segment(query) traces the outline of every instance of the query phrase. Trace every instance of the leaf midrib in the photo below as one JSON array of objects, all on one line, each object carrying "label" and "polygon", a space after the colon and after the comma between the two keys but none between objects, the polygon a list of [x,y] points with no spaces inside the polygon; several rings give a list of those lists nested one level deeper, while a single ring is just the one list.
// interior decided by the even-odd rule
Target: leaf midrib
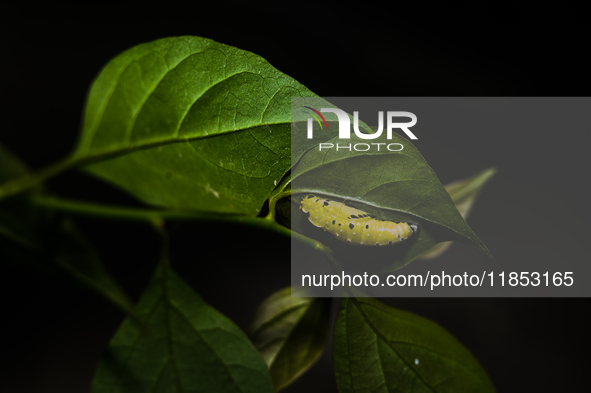
[{"label": "leaf midrib", "polygon": [[[86,155],[84,156],[77,156],[77,152],[71,156],[67,163],[67,167],[72,167],[86,165],[106,159],[118,157],[135,152],[177,143],[192,142],[210,138],[220,137],[238,132],[243,132],[260,127],[289,124],[288,122],[277,122],[275,123],[271,123],[251,126],[241,129],[224,131],[222,134],[218,133],[217,134],[201,135],[189,138],[190,137],[150,142],[145,144],[141,144],[133,146],[129,146],[110,151],[104,151]],[[0,183],[1,187],[4,183]]]},{"label": "leaf midrib", "polygon": [[261,330],[263,330],[271,324],[284,316],[293,312],[300,308],[309,306],[310,302],[295,303],[287,307],[276,314],[273,315],[267,319],[263,320],[263,321],[256,329],[253,334],[255,339],[257,335]]},{"label": "leaf midrib", "polygon": [[296,328],[301,322],[305,315],[306,315],[310,308],[311,303],[307,303],[297,307],[293,308],[288,311],[280,314],[285,315],[296,311],[300,308],[305,307],[305,310],[295,324],[293,324],[291,328],[287,334],[283,339],[279,338],[281,344],[273,357],[270,362],[269,369],[271,369],[275,363],[276,359],[280,356],[284,349],[287,342],[288,342]]}]

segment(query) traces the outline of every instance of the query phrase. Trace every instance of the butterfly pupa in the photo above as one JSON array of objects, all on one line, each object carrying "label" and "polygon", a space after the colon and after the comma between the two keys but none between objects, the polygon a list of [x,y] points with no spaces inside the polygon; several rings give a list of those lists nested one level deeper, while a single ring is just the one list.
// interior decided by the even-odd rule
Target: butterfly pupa
[{"label": "butterfly pupa", "polygon": [[308,213],[308,219],[314,225],[334,235],[336,239],[354,245],[381,246],[397,244],[406,240],[418,230],[418,224],[403,222],[398,223],[391,221],[380,220],[375,216],[361,210],[348,206],[343,203],[309,194],[301,198],[300,208],[304,213]]}]

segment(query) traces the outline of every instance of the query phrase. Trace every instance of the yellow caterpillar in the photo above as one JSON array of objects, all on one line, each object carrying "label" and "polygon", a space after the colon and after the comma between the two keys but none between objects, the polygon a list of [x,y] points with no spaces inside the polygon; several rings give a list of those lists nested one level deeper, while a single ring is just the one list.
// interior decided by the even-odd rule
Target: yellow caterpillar
[{"label": "yellow caterpillar", "polygon": [[355,245],[362,245],[375,246],[390,245],[405,241],[418,229],[418,225],[404,222],[398,223],[378,219],[374,216],[361,210],[340,203],[310,194],[301,198],[300,209],[305,213],[309,213],[309,220],[314,226],[319,227],[332,234],[339,240]]}]

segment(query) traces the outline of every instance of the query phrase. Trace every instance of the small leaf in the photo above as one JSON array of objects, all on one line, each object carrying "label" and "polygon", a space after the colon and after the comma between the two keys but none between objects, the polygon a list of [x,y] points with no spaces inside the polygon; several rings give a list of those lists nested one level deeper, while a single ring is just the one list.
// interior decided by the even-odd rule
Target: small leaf
[{"label": "small leaf", "polygon": [[56,265],[68,273],[70,277],[82,284],[86,287],[91,289],[137,320],[141,321],[137,316],[134,310],[131,302],[127,295],[113,277],[106,269],[93,246],[82,236],[72,221],[67,219],[62,219],[59,225],[59,235],[54,243],[55,251],[54,261]]},{"label": "small leaf", "polygon": [[207,304],[165,264],[160,265],[135,309],[147,323],[144,331],[128,318],[123,323],[111,341],[98,366],[91,393],[103,393],[214,392],[266,393],[274,391],[268,370],[259,353],[243,332],[228,319]]},{"label": "small leaf", "polygon": [[[30,265],[74,282],[94,291],[128,314],[133,315],[132,303],[116,281],[104,267],[96,251],[92,246],[79,232],[72,221],[56,212],[31,204],[27,197],[4,200],[0,203],[0,259],[4,261],[13,261]],[[0,182],[29,173],[26,166],[15,156],[0,144]]]},{"label": "small leaf", "polygon": [[[274,386],[277,391],[289,385],[303,373],[310,368],[323,352],[327,339],[330,314],[330,298],[316,298],[292,297],[292,288],[288,287],[275,293],[263,301],[256,313],[252,328],[253,341],[269,368]],[[297,291],[302,289],[293,289]]]},{"label": "small leaf", "polygon": [[85,113],[81,136],[74,160],[95,163],[87,167],[88,171],[124,189],[147,203],[167,207],[257,215],[275,185],[291,167],[290,142],[290,104],[292,96],[316,96],[312,92],[290,77],[273,68],[268,62],[255,54],[203,38],[186,36],[161,39],[134,47],[116,57],[107,64],[91,87]]},{"label": "small leaf", "polygon": [[[481,190],[484,186],[496,172],[496,168],[489,168],[471,177],[445,185],[445,189],[449,193],[451,198],[462,217],[466,220]],[[442,254],[451,246],[452,242],[444,242],[438,244],[418,257],[420,259],[432,259]]]},{"label": "small leaf", "polygon": [[494,392],[494,388],[485,372],[467,349],[445,330],[433,322],[413,314],[392,308],[373,298],[344,298],[335,326],[334,339],[334,366],[337,385],[340,393],[383,392],[401,393],[424,392],[454,393],[463,392]]},{"label": "small leaf", "polygon": [[[394,133],[391,140],[386,139],[386,135],[376,138],[374,143],[385,145],[391,143],[398,143],[404,146],[403,150],[394,152],[386,149],[365,151],[326,149],[322,151],[315,149],[309,150],[291,172],[291,194],[314,193],[346,201],[347,204],[377,216],[381,219],[399,222],[414,222],[420,224],[419,232],[403,245],[399,244],[391,247],[380,247],[373,259],[388,260],[388,265],[385,270],[392,270],[402,267],[438,243],[449,240],[455,240],[473,245],[490,255],[482,241],[476,236],[456,209],[453,202],[434,172],[418,151],[409,141]],[[316,229],[323,243],[336,250],[347,246],[336,240],[330,235],[324,235]],[[357,254],[349,247],[341,253],[343,258]],[[353,145],[365,141],[352,134],[350,143]],[[366,247],[360,254],[360,258],[367,258],[367,254],[371,247]],[[293,215],[303,213],[294,211]],[[298,232],[303,229],[294,227]],[[329,142],[336,144],[337,140]]]}]

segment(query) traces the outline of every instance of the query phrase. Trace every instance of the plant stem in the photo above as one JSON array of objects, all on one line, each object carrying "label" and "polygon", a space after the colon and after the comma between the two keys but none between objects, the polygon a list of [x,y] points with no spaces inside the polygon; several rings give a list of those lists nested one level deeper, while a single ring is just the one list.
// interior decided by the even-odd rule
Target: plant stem
[{"label": "plant stem", "polygon": [[143,221],[152,223],[164,220],[201,220],[233,223],[263,228],[285,236],[291,236],[291,230],[267,219],[228,213],[226,214],[222,213],[187,211],[181,210],[159,210],[128,207],[112,206],[101,204],[78,201],[42,195],[34,195],[29,198],[32,204],[71,213],[82,215],[108,219],[139,221]]},{"label": "plant stem", "polygon": [[266,218],[270,220],[275,220],[276,206],[277,201],[281,200],[280,199],[291,195],[291,190],[284,190],[276,194],[271,195],[269,199],[269,212]]},{"label": "plant stem", "polygon": [[72,158],[66,158],[42,169],[38,172],[26,175],[6,182],[0,185],[0,200],[16,194],[38,185],[64,171],[77,165],[78,161]]},{"label": "plant stem", "polygon": [[332,250],[315,240],[287,228],[266,217],[262,218],[242,215],[206,212],[175,210],[160,210],[113,206],[72,200],[43,195],[33,195],[29,199],[33,205],[40,206],[70,213],[107,219],[138,221],[147,222],[160,229],[163,220],[197,220],[223,222],[260,228],[271,231],[283,236],[288,237],[313,249],[323,254],[336,272],[341,272],[334,259]]}]

